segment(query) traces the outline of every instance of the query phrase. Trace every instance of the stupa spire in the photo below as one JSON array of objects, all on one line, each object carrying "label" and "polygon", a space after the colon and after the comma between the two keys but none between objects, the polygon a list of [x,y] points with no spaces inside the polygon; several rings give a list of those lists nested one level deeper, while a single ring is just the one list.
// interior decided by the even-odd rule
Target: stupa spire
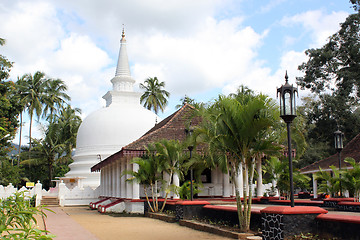
[{"label": "stupa spire", "polygon": [[131,76],[130,71],[127,53],[126,45],[125,32],[124,28],[123,27],[122,33],[122,37],[120,43],[120,48],[118,60],[117,67],[116,71],[115,76]]},{"label": "stupa spire", "polygon": [[111,81],[113,85],[113,91],[124,92],[122,91],[128,92],[132,92],[133,90],[133,85],[135,82],[135,80],[131,78],[131,76],[128,58],[126,46],[125,31],[123,27],[122,33],[122,37],[120,41],[120,47],[118,61],[115,76]]}]

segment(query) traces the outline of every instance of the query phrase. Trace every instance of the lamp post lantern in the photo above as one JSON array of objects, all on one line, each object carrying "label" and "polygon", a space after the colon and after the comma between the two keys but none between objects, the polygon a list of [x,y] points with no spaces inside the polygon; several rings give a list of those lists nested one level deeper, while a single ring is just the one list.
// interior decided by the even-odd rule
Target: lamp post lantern
[{"label": "lamp post lantern", "polygon": [[334,136],[335,148],[338,153],[338,159],[339,169],[339,173],[340,185],[339,183],[340,191],[340,197],[342,197],[342,192],[341,175],[341,152],[343,148],[343,145],[344,133],[343,133],[339,130],[338,130],[334,132]]},{"label": "lamp post lantern", "polygon": [[[193,169],[191,166],[190,173],[190,187],[191,201],[193,201]],[[193,128],[191,126],[191,121],[190,124],[189,128],[185,129],[186,138],[191,138],[193,133]],[[191,140],[190,139],[190,144],[188,145],[188,149],[190,153],[190,159],[189,157],[190,161],[192,157],[192,152],[194,147]]]},{"label": "lamp post lantern", "polygon": [[281,87],[277,89],[277,95],[280,99],[280,116],[284,121],[287,125],[288,145],[289,170],[290,186],[290,191],[291,207],[294,207],[294,196],[293,175],[292,158],[291,137],[290,126],[291,122],[295,119],[296,115],[296,94],[298,94],[298,90],[294,87],[288,83],[288,76],[286,70],[285,79],[285,84],[281,86]]}]

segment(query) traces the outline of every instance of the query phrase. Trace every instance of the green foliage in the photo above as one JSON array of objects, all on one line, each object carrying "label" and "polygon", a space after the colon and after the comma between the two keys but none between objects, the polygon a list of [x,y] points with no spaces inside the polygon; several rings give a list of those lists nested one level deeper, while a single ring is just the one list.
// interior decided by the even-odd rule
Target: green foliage
[{"label": "green foliage", "polygon": [[31,206],[29,199],[26,199],[24,192],[17,192],[12,196],[4,200],[0,200],[0,229],[1,239],[52,239],[56,236],[50,234],[46,235],[49,231],[42,230],[37,227],[37,221],[36,216],[47,217],[43,210],[48,210],[41,207],[35,207]]},{"label": "green foliage", "polygon": [[[180,185],[179,191],[179,195],[182,200],[190,200],[191,198],[191,182],[189,181],[185,181],[181,187]],[[193,181],[193,196],[201,192],[200,188],[201,186]]]},{"label": "green foliage", "polygon": [[346,135],[345,144],[360,132],[360,116],[358,106],[345,101],[333,93],[332,95],[328,94],[322,94],[317,97],[313,96],[309,96],[302,99],[304,104],[303,106],[299,108],[306,119],[306,126],[303,128],[307,129],[306,137],[308,144],[307,148],[299,163],[298,167],[302,167],[325,158],[335,153],[333,132],[339,128]]},{"label": "green foliage", "polygon": [[352,158],[345,158],[344,162],[346,162],[352,166],[352,169],[343,170],[342,175],[342,181],[344,188],[348,190],[351,196],[352,195],[353,195],[356,201],[360,201],[360,163],[356,163],[356,161]]},{"label": "green foliage", "polygon": [[335,197],[340,190],[340,177],[339,179],[340,174],[339,170],[334,166],[330,166],[332,172],[321,170],[323,169],[319,168],[320,171],[315,174],[315,178],[320,182],[319,186],[319,190],[322,192],[331,194],[332,197]]},{"label": "green foliage", "polygon": [[54,113],[61,109],[70,98],[66,93],[67,87],[63,81],[59,79],[55,79],[49,78],[43,72],[37,71],[34,75],[26,74],[17,80],[17,86],[20,96],[20,100],[24,107],[27,111],[30,117],[30,127],[29,131],[30,147],[31,150],[31,140],[32,142],[31,134],[33,117],[36,116],[39,118],[42,116],[45,118],[52,118]]},{"label": "green foliage", "polygon": [[163,89],[165,86],[165,82],[159,82],[159,81],[156,76],[153,78],[149,78],[145,80],[144,84],[141,83],[140,86],[141,89],[144,89],[145,92],[143,94],[140,98],[140,102],[144,105],[144,107],[150,110],[152,110],[157,114],[160,110],[163,112],[168,102],[167,98],[170,96],[170,93]]},{"label": "green foliage", "polygon": [[360,0],[350,0],[350,3],[354,6],[352,6],[354,10],[359,11],[360,11]]},{"label": "green foliage", "polygon": [[[289,169],[287,159],[284,158],[281,160],[275,157],[271,157],[264,166],[263,170],[267,177],[269,181],[275,180],[276,184],[276,188],[280,191],[280,195],[290,196],[290,190]],[[308,189],[310,180],[312,180],[308,176],[301,174],[298,170],[294,169],[293,176],[294,188]]]},{"label": "green foliage", "polygon": [[[279,122],[279,114],[278,109],[274,101],[266,96],[261,94],[256,94],[246,87],[240,87],[237,93],[229,96],[220,96],[213,105],[209,106],[206,111],[201,111],[203,120],[201,126],[196,131],[201,141],[207,144],[207,152],[215,165],[220,167],[226,173],[231,172],[232,180],[235,184],[235,186],[240,229],[245,232],[249,230],[250,221],[252,191],[250,187],[248,195],[246,187],[253,183],[255,159],[259,159],[265,154],[273,154],[279,150],[274,142],[277,136],[272,134],[274,128]],[[242,177],[245,185],[243,193],[244,197],[242,202],[235,177],[236,178]],[[242,172],[247,173],[248,179],[245,174],[239,175],[240,166],[242,166]]]},{"label": "green foliage", "polygon": [[[299,70],[303,71],[306,75],[297,79],[298,84],[303,87],[311,89],[311,91],[318,93],[323,92],[327,89],[334,91],[336,95],[345,97],[350,101],[356,100],[356,98],[360,96],[360,92],[356,90],[360,87],[360,64],[360,54],[359,50],[360,46],[360,40],[358,36],[360,29],[360,14],[353,14],[348,16],[345,22],[341,24],[341,29],[336,33],[330,37],[328,42],[322,48],[316,49],[310,49],[306,51],[306,55],[309,57],[309,61],[299,66]],[[336,90],[333,86],[334,80],[336,85]]]},{"label": "green foliage", "polygon": [[75,147],[77,131],[81,123],[80,117],[76,115],[76,111],[69,106],[59,111],[59,115],[54,115],[49,120],[48,125],[43,127],[44,137],[43,139],[33,139],[33,149],[29,152],[23,152],[22,154],[25,159],[21,162],[23,165],[27,165],[40,167],[45,166],[47,167],[47,178],[44,182],[44,187],[47,188],[51,186],[51,181],[56,170],[56,176],[61,176],[69,170],[68,165],[72,161],[71,156],[71,150]]},{"label": "green foliage", "polygon": [[15,186],[19,184],[21,180],[21,177],[22,171],[20,167],[12,164],[10,159],[6,156],[4,157],[0,157],[1,161],[0,168],[0,185],[6,186],[10,184],[11,183]]}]

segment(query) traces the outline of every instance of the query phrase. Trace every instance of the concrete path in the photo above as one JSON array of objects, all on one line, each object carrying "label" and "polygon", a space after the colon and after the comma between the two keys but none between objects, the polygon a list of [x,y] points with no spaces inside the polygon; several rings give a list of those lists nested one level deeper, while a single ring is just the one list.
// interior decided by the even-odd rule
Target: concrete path
[{"label": "concrete path", "polygon": [[175,223],[169,223],[154,219],[142,217],[117,217],[101,214],[94,210],[91,210],[87,207],[50,207],[56,214],[47,212],[48,216],[45,221],[48,230],[57,236],[54,240],[91,240],[95,239],[104,240],[114,240],[118,239],[125,240],[141,240],[146,239],[153,240],[199,240],[203,239],[216,240],[228,240],[228,238],[222,237],[204,232],[198,231],[185,227],[179,225]]},{"label": "concrete path", "polygon": [[56,235],[56,240],[98,240],[97,237],[74,220],[64,211],[64,208],[58,207],[46,207],[50,209],[54,212],[45,211],[47,217],[45,220],[45,226],[48,231],[52,234]]}]

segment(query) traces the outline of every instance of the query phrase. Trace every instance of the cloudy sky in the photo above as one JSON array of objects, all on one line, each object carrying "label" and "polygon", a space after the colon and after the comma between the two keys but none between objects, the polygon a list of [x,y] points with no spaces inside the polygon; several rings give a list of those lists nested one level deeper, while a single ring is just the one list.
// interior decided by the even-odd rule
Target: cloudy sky
[{"label": "cloudy sky", "polygon": [[290,82],[294,83],[295,77],[301,75],[296,66],[307,60],[304,51],[309,48],[321,47],[326,41],[328,37],[339,29],[339,23],[343,22],[348,15],[354,12],[347,0],[264,0],[260,1],[242,0],[104,0],[60,0],[0,0],[0,37],[7,40],[6,46],[1,47],[1,53],[15,63],[10,76],[14,80],[24,74],[42,71],[52,78],[61,78],[68,86],[73,106],[82,108],[84,118],[93,111],[106,105],[102,97],[111,87],[110,79],[114,76],[123,24],[125,27],[128,53],[132,75],[138,84],[147,78],[156,76],[166,83],[166,88],[171,94],[168,107],[159,117],[165,117],[172,113],[179,101],[185,94],[198,101],[209,101],[221,93],[226,94],[235,91],[239,85],[244,84],[252,89],[275,97],[276,90],[284,81],[285,69],[289,72]]}]

